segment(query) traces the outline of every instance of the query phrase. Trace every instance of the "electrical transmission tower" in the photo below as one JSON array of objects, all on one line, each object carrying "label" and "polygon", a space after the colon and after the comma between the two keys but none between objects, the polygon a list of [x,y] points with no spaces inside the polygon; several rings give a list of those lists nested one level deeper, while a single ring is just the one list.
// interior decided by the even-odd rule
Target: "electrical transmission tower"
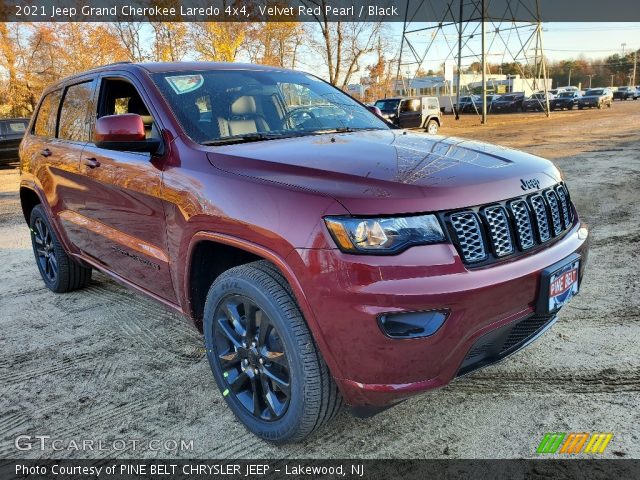
[{"label": "electrical transmission tower", "polygon": [[[448,89],[450,98],[453,103],[451,92],[455,89],[455,105],[451,106],[458,120],[461,89],[465,87],[462,83],[463,72],[479,67],[480,72],[481,108],[472,103],[483,124],[487,123],[487,94],[514,88],[514,82],[507,79],[520,76],[518,86],[527,85],[531,92],[544,92],[544,97],[539,99],[539,107],[549,116],[549,83],[543,47],[542,22],[539,0],[407,0],[396,79],[396,85],[402,85],[408,92],[425,65],[444,65],[445,75],[444,86]],[[490,80],[492,75],[502,74],[502,65],[517,73],[499,82]],[[446,67],[456,65],[456,75],[453,82],[452,69]],[[426,18],[433,19],[433,22],[418,21]]]}]

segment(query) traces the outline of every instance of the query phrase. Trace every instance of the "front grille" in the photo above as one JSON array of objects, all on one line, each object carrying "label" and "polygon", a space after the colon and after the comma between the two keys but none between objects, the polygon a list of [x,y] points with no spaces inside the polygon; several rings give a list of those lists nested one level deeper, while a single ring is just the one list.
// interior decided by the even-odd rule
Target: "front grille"
[{"label": "front grille", "polygon": [[482,265],[523,252],[534,247],[545,243],[562,234],[571,226],[573,219],[569,195],[565,185],[561,183],[555,186],[533,194],[494,204],[475,207],[461,212],[444,213],[443,217],[449,228],[453,242],[459,252],[464,263],[472,265]]},{"label": "front grille", "polygon": [[533,314],[525,318],[492,331],[479,338],[468,352],[458,372],[458,376],[464,375],[472,371],[496,362],[523,347],[554,322],[555,314]]}]

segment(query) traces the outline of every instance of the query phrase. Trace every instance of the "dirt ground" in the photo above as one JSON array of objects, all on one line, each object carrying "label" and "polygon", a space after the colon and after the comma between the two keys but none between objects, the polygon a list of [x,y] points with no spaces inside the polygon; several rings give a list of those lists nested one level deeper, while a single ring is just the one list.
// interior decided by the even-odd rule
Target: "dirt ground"
[{"label": "dirt ground", "polygon": [[[0,177],[0,458],[72,457],[301,458],[461,458],[535,457],[535,449],[545,432],[614,432],[606,457],[640,458],[640,283],[638,279],[638,252],[640,241],[640,102],[615,103],[611,110],[555,113],[550,120],[539,114],[517,114],[490,117],[490,125],[481,127],[476,116],[467,116],[457,123],[449,116],[441,134],[464,136],[516,147],[552,159],[565,172],[573,198],[583,219],[591,225],[592,249],[581,294],[561,312],[559,322],[533,345],[502,363],[456,381],[444,389],[418,396],[373,418],[361,421],[344,412],[329,426],[303,444],[276,447],[256,439],[237,422],[219,395],[202,350],[202,336],[174,313],[96,273],[89,289],[59,296],[46,290],[38,275],[19,205],[17,170],[3,168]],[[16,451],[13,440],[19,435],[46,435],[62,440],[62,451],[43,450]],[[193,440],[193,450],[176,451],[171,443],[155,451],[144,443],[150,440]],[[68,443],[102,439],[108,449],[77,451]],[[141,440],[134,450],[130,440]]]}]

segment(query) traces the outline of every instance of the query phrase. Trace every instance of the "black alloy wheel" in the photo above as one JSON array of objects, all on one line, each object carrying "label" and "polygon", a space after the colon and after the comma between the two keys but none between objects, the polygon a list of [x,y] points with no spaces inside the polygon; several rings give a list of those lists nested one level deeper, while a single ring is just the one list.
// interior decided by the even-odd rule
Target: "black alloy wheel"
[{"label": "black alloy wheel", "polygon": [[277,267],[269,262],[261,260],[231,268],[220,275],[212,284],[207,295],[203,316],[204,339],[208,360],[217,385],[224,401],[243,425],[260,438],[276,443],[301,441],[335,417],[342,406],[342,398],[301,312],[292,289]]},{"label": "black alloy wheel", "polygon": [[89,284],[91,280],[92,271],[90,267],[83,265],[68,255],[59,241],[42,205],[36,205],[30,213],[29,222],[32,246],[36,262],[43,281],[47,288],[57,293],[63,293],[79,289]]},{"label": "black alloy wheel", "polygon": [[58,263],[56,259],[52,234],[49,228],[41,218],[36,218],[32,230],[32,234],[37,261],[43,276],[52,283],[56,282],[58,275]]},{"label": "black alloy wheel", "polygon": [[285,414],[290,402],[291,391],[289,363],[279,333],[269,317],[253,300],[241,295],[231,295],[219,303],[214,315],[213,323],[216,355],[227,385],[227,395],[233,395],[254,417],[267,421],[272,421],[280,418]]}]

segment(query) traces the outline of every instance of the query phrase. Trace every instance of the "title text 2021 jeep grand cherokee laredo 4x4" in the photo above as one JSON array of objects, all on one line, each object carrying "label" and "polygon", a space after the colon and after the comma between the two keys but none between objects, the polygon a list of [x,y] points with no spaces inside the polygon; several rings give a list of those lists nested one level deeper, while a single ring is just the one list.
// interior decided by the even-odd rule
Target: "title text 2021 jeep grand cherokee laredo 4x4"
[{"label": "title text 2021 jeep grand cherokee laredo 4x4", "polygon": [[229,407],[249,429],[264,438],[278,442],[300,440],[334,416],[343,402],[367,410],[381,409],[415,393],[444,385],[459,376],[501,359],[530,342],[554,322],[558,309],[576,294],[587,256],[587,230],[578,218],[561,175],[551,162],[517,151],[461,139],[420,135],[394,130],[360,104],[328,84],[308,74],[260,66],[233,64],[180,63],[172,64],[115,64],[74,76],[46,89],[21,146],[21,203],[30,228],[36,260],[44,282],[52,291],[65,292],[88,284],[93,267],[191,317],[204,334],[207,354],[215,379]]}]

